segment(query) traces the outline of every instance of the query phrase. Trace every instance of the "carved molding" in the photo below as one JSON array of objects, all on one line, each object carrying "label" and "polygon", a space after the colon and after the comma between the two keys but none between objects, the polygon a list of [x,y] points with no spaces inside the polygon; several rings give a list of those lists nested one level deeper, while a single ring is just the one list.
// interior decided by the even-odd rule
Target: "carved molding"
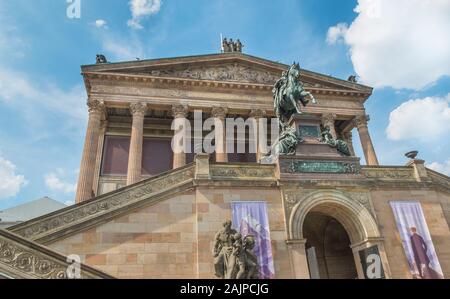
[{"label": "carved molding", "polygon": [[146,103],[136,102],[138,103],[131,103],[130,106],[130,111],[132,115],[145,115],[148,109],[148,107]]},{"label": "carved molding", "polygon": [[257,109],[252,109],[249,115],[252,118],[258,119],[266,117],[267,113],[265,110]]},{"label": "carved molding", "polygon": [[357,128],[366,127],[367,127],[368,123],[370,120],[370,116],[368,115],[359,115],[354,118],[353,123]]},{"label": "carved molding", "polygon": [[103,100],[93,99],[88,99],[87,104],[89,113],[100,113],[100,114],[105,112],[106,108],[105,104]]},{"label": "carved molding", "polygon": [[159,77],[175,77],[200,80],[229,81],[237,81],[242,82],[273,85],[279,78],[281,74],[279,74],[261,70],[257,70],[252,68],[235,63],[230,65],[220,65],[213,67],[189,67],[179,70],[171,69],[173,70],[151,70],[148,74]]},{"label": "carved molding", "polygon": [[[41,248],[39,244],[28,244],[31,242],[23,240],[27,244],[22,244],[16,240],[19,237],[14,236],[14,238],[8,237],[9,233],[3,232],[0,236],[0,270],[3,269],[17,277],[24,278],[55,279],[68,279],[67,272],[69,264],[64,256],[51,252],[51,254],[47,253],[48,249]],[[82,265],[81,269],[81,279],[104,278],[111,278],[110,276],[96,271],[96,270],[91,271],[87,270],[86,266]]]},{"label": "carved molding", "polygon": [[187,118],[188,114],[188,106],[186,105],[177,104],[172,106],[172,116],[175,118]]},{"label": "carved molding", "polygon": [[322,115],[322,122],[323,126],[333,127],[334,129],[334,123],[337,117],[337,115],[333,113],[327,113]]},{"label": "carved molding", "polygon": [[362,169],[362,173],[366,178],[381,179],[385,179],[406,180],[415,180],[413,172],[413,170],[409,168],[371,168],[365,167]]},{"label": "carved molding", "polygon": [[228,111],[228,109],[224,107],[220,107],[216,106],[211,109],[211,116],[214,118],[225,119]]},{"label": "carved molding", "polygon": [[40,220],[27,222],[16,227],[11,228],[11,231],[26,238],[34,240],[39,239],[47,235],[67,228],[93,218],[102,216],[130,205],[149,198],[188,182],[194,178],[194,168],[190,166],[175,172],[171,172],[165,175],[144,181],[139,184],[99,197],[95,200],[86,203],[81,205],[76,205],[72,208],[63,210],[62,212]]},{"label": "carved molding", "polygon": [[260,166],[252,167],[245,167],[227,166],[223,166],[211,165],[211,175],[214,177],[242,178],[266,178],[275,179],[275,171],[273,167],[267,168],[261,168]]}]

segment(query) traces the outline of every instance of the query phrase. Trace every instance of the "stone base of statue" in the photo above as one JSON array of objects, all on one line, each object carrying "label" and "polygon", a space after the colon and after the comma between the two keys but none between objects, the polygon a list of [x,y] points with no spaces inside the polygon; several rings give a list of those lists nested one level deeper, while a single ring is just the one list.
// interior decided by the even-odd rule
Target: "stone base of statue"
[{"label": "stone base of statue", "polygon": [[360,159],[351,155],[345,142],[341,140],[334,140],[329,132],[329,128],[323,128],[321,119],[313,115],[305,114],[295,114],[290,118],[288,131],[291,136],[293,130],[298,137],[298,143],[294,148],[290,148],[288,152],[283,152],[284,147],[277,142],[273,147],[271,154],[263,158],[260,162],[263,164],[277,164],[279,168],[280,177],[304,176],[322,178],[329,176],[339,175],[342,179],[343,175],[352,178],[358,178],[360,173]]}]

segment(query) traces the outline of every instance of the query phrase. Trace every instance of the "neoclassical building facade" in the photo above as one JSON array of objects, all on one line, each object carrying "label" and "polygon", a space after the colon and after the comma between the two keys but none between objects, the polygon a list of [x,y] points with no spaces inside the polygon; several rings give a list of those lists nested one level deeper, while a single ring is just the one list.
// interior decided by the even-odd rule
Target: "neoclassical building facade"
[{"label": "neoclassical building facade", "polygon": [[[88,96],[88,123],[82,156],[75,205],[13,227],[1,234],[1,243],[24,247],[20,242],[43,245],[60,256],[79,255],[88,273],[121,278],[214,278],[213,249],[214,237],[224,221],[232,218],[231,203],[236,202],[264,202],[267,206],[275,278],[368,278],[362,252],[375,248],[384,278],[413,278],[390,204],[394,201],[415,201],[421,204],[444,278],[450,277],[450,178],[426,168],[423,160],[413,159],[403,166],[380,166],[369,132],[369,119],[364,106],[373,88],[302,69],[301,76],[305,89],[313,94],[319,104],[304,107],[304,114],[293,117],[291,124],[305,138],[294,155],[282,156],[270,163],[263,162],[266,153],[258,146],[254,152],[249,144],[263,137],[270,141],[271,133],[239,136],[231,141],[226,138],[215,140],[216,151],[209,154],[198,151],[195,140],[206,136],[210,131],[193,132],[191,151],[173,151],[172,142],[178,123],[189,123],[195,128],[195,114],[199,112],[203,119],[214,118],[214,127],[227,132],[226,119],[253,120],[257,133],[263,130],[261,119],[275,120],[272,87],[289,66],[237,52],[195,56],[113,63],[99,63],[81,67]],[[318,141],[323,128],[329,128],[332,138],[346,141],[351,155],[343,157],[333,148]],[[0,272],[9,277],[25,276],[13,263],[7,264],[0,257]],[[352,134],[358,134],[364,157],[356,157]],[[245,152],[230,151],[240,141],[245,144]]]}]

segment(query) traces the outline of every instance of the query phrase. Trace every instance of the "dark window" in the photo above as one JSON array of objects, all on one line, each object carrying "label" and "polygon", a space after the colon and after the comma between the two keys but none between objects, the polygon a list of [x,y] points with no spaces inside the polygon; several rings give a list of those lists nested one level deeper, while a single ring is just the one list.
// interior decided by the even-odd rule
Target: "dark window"
[{"label": "dark window", "polygon": [[105,138],[103,155],[102,168],[101,175],[127,175],[128,162],[130,142],[130,137],[106,136]]},{"label": "dark window", "polygon": [[171,145],[171,139],[145,138],[143,144],[142,170],[142,174],[145,175],[154,176],[169,170],[173,169],[173,153]]}]

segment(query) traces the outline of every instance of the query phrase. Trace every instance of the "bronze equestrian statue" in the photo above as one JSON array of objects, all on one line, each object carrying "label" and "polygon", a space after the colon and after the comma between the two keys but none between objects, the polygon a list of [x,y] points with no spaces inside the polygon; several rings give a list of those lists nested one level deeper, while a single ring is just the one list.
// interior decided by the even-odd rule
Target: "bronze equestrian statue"
[{"label": "bronze equestrian statue", "polygon": [[280,122],[280,128],[282,132],[286,128],[291,117],[295,114],[301,114],[302,112],[299,103],[301,103],[305,108],[309,101],[309,97],[314,105],[317,102],[311,93],[306,91],[305,90],[300,80],[300,67],[298,63],[294,63],[287,72],[283,72],[282,76],[276,83],[273,90],[275,112]]}]

